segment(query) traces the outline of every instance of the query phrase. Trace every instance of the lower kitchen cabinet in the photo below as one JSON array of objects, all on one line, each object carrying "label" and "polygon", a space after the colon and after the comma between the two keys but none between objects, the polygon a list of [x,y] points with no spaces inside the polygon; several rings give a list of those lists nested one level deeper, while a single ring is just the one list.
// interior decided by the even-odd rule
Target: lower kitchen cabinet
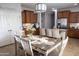
[{"label": "lower kitchen cabinet", "polygon": [[72,38],[79,38],[79,29],[68,29],[68,36]]}]

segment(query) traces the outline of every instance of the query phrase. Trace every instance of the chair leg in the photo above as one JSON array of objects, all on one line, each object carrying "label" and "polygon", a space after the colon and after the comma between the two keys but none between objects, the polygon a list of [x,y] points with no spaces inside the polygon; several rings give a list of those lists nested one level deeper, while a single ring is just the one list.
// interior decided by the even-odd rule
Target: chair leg
[{"label": "chair leg", "polygon": [[15,39],[15,56],[17,56],[17,44]]},{"label": "chair leg", "polygon": [[25,56],[27,56],[26,50],[25,52]]}]

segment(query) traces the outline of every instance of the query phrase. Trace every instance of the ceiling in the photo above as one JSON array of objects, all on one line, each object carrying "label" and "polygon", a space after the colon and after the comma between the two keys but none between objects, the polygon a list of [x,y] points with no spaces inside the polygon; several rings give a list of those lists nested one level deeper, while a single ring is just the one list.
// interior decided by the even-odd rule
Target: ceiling
[{"label": "ceiling", "polygon": [[[47,6],[47,10],[52,10],[52,8],[60,9],[65,8],[71,8],[79,5],[79,4],[75,5],[77,3],[45,3]],[[31,9],[35,10],[35,4],[37,3],[22,3],[22,6],[24,6]]]}]

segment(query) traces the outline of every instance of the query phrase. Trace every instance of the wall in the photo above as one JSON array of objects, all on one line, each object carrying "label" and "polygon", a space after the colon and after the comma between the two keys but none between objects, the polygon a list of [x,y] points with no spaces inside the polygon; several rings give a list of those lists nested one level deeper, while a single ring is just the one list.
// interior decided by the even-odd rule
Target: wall
[{"label": "wall", "polygon": [[79,23],[70,23],[70,28],[79,29]]},{"label": "wall", "polygon": [[55,24],[54,25],[55,20],[54,22],[55,18],[54,20],[55,17],[54,12],[48,11],[44,13],[42,13],[41,17],[42,15],[42,23],[41,21],[42,25],[42,28],[47,28],[45,29],[52,28],[53,28]]},{"label": "wall", "polygon": [[45,15],[45,28],[51,28],[51,12],[46,12]]},{"label": "wall", "polygon": [[21,5],[21,9],[22,11],[25,10],[36,11],[30,8],[25,7],[27,6]]},{"label": "wall", "polygon": [[71,8],[67,8],[61,9],[58,11],[69,10],[72,12],[79,12],[79,7],[73,7]]},{"label": "wall", "polygon": [[[0,47],[6,45],[13,43],[14,43],[13,34],[14,33],[21,35],[19,34],[21,34],[20,30],[22,29],[22,25],[21,14],[21,5],[19,4],[13,4],[15,3],[11,4],[9,3],[3,4],[4,3],[0,4]],[[12,33],[12,34],[11,35],[11,33]]]}]

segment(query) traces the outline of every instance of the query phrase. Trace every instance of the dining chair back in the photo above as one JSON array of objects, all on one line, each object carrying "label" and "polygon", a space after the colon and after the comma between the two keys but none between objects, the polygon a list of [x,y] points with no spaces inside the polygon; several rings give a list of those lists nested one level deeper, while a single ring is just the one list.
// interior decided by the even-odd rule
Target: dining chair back
[{"label": "dining chair back", "polygon": [[62,32],[61,34],[61,38],[62,37],[60,42],[55,44],[51,50],[50,48],[47,52],[46,57],[47,55],[52,56],[62,56],[63,54],[63,52],[66,46],[68,41],[68,37],[66,36],[66,32]]},{"label": "dining chair back", "polygon": [[40,35],[44,35],[45,37],[46,33],[45,28],[41,28],[40,31]]},{"label": "dining chair back", "polygon": [[20,36],[19,35],[15,35],[15,39],[17,43],[21,43]]},{"label": "dining chair back", "polygon": [[21,43],[23,48],[25,52],[25,55],[33,56],[33,53],[31,43],[29,39],[25,39],[21,38]]},{"label": "dining chair back", "polygon": [[62,38],[61,50],[60,51],[59,56],[62,56],[65,48],[67,44],[68,40],[67,33],[66,32],[62,32],[61,34]]},{"label": "dining chair back", "polygon": [[46,36],[51,37],[53,37],[52,29],[46,29]]},{"label": "dining chair back", "polygon": [[14,37],[15,41],[15,55],[20,55],[20,51],[22,48],[20,37],[19,35],[15,35]]}]

